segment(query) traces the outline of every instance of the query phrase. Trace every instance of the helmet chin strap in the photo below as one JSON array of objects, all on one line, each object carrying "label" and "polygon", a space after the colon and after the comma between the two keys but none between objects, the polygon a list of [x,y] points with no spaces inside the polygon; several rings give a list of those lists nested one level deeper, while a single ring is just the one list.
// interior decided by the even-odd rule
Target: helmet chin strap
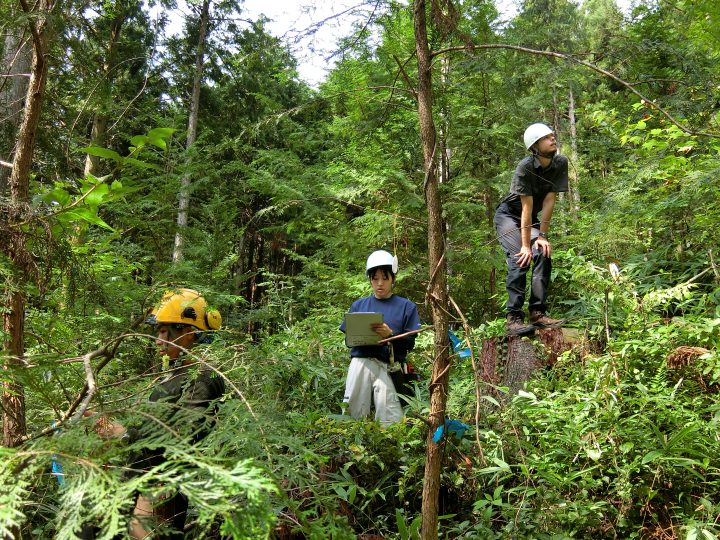
[{"label": "helmet chin strap", "polygon": [[555,151],[547,152],[542,152],[536,151],[535,154],[537,156],[549,159],[551,159],[557,154],[557,150],[553,150]]}]

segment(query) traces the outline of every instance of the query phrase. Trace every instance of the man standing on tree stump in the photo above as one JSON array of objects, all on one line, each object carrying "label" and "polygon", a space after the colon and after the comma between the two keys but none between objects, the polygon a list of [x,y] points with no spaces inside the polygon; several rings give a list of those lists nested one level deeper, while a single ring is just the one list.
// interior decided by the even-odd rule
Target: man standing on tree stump
[{"label": "man standing on tree stump", "polygon": [[[568,159],[557,153],[556,135],[551,128],[541,122],[529,125],[524,134],[524,145],[532,154],[518,162],[510,187],[510,193],[497,206],[494,221],[499,241],[506,255],[508,271],[506,285],[508,295],[507,310],[507,335],[532,335],[537,328],[558,328],[564,321],[550,318],[547,314],[547,292],[551,275],[551,246],[549,238],[549,230],[557,193],[568,191]],[[529,307],[529,324],[524,323],[524,307],[527,272],[532,265]]]}]

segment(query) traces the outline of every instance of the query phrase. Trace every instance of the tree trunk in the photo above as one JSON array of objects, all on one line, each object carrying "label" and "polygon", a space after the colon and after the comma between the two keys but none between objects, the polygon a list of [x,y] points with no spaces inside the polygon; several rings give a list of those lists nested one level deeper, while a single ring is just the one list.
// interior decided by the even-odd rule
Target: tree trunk
[{"label": "tree trunk", "polygon": [[[488,186],[483,189],[482,196],[488,228],[488,233],[485,241],[487,246],[499,246],[496,240],[496,236],[494,223],[495,205],[491,187]],[[488,289],[487,298],[489,298],[489,319],[495,319],[497,315],[498,309],[496,295],[496,270],[493,266],[488,274]],[[497,247],[492,248],[497,250]]]},{"label": "tree trunk", "polygon": [[[554,366],[558,358],[562,353],[575,348],[583,355],[585,346],[582,339],[571,329],[539,329],[534,338],[521,337],[493,338],[483,341],[477,377],[486,383],[493,385],[489,391],[500,401],[509,402],[525,385],[535,372],[542,368]],[[500,395],[493,390],[493,386],[508,386],[508,393]],[[540,356],[536,347],[541,347],[543,351]]]},{"label": "tree trunk", "polygon": [[[115,54],[116,46],[119,41],[123,25],[128,15],[127,10],[122,8],[119,4],[115,4],[111,6],[117,14],[116,18],[112,22],[105,61],[103,63],[101,77],[102,75],[107,90],[103,99],[111,99],[115,67]],[[104,146],[106,142],[107,132],[108,115],[106,110],[107,104],[103,104],[93,118],[93,123],[91,133],[91,145]],[[91,174],[97,176],[100,158],[89,154],[86,157],[84,173],[86,175]]]},{"label": "tree trunk", "polygon": [[[188,151],[194,144],[196,139],[199,108],[200,92],[204,67],[204,53],[209,23],[209,16],[210,0],[204,0],[202,7],[194,76],[190,108],[186,147]],[[173,254],[173,262],[176,263],[183,259],[184,237],[188,215],[191,177],[190,172],[186,172],[182,177],[180,189],[177,222],[177,229]]]},{"label": "tree trunk", "polygon": [[577,130],[575,112],[574,94],[571,88],[569,94],[569,103],[568,107],[570,139],[570,162],[573,166],[570,167],[569,174],[569,199],[572,218],[576,218],[579,211],[580,203],[579,178],[578,180],[577,167],[579,162],[578,158],[577,143]]},{"label": "tree trunk", "polygon": [[[104,146],[105,144],[107,124],[107,116],[103,113],[97,113],[94,115],[91,133],[91,145],[98,146]],[[84,171],[84,176],[92,175],[97,176],[99,167],[100,157],[88,154],[86,156]]]},{"label": "tree trunk", "polygon": [[428,213],[428,255],[430,278],[428,289],[428,300],[431,308],[435,334],[435,355],[430,386],[430,429],[427,442],[422,503],[422,529],[421,536],[424,540],[437,539],[440,476],[442,460],[442,446],[432,442],[432,437],[436,428],[444,422],[447,397],[449,362],[448,329],[448,300],[446,286],[442,208],[438,183],[436,163],[436,130],[432,113],[432,66],[427,34],[426,5],[424,0],[414,0],[414,26],[418,67],[418,111],[421,141],[424,160],[425,182],[424,189]]},{"label": "tree trunk", "polygon": [[508,401],[520,391],[524,388],[525,384],[537,370],[543,366],[542,359],[537,356],[535,348],[531,340],[517,337],[510,337],[508,344],[508,350],[502,385],[508,387],[508,393],[506,397]]},{"label": "tree trunk", "polygon": [[[0,81],[0,118],[7,123],[4,130],[7,141],[14,140],[21,121],[25,98],[27,93],[32,55],[32,48],[26,34],[19,30],[15,31],[10,30],[6,35],[4,44],[3,65],[3,74],[8,76]],[[6,164],[11,164],[13,157],[13,148],[9,146],[0,150],[0,160],[7,165],[0,165],[0,196],[4,196],[7,191],[11,168]]]},{"label": "tree trunk", "polygon": [[[7,311],[3,315],[3,325],[6,336],[5,349],[9,353],[8,370],[21,367],[24,354],[24,313],[25,303],[23,295],[25,277],[32,264],[32,258],[26,247],[24,233],[16,224],[24,221],[28,212],[30,171],[47,76],[48,38],[46,32],[46,18],[52,5],[50,0],[40,0],[37,8],[31,13],[30,26],[33,37],[33,52],[30,77],[24,110],[24,117],[19,131],[9,184],[10,190],[10,202],[8,212],[8,234],[2,245],[14,267],[16,279],[8,280],[5,289]],[[9,382],[3,389],[3,441],[5,446],[16,446],[26,433],[24,392],[21,385]],[[29,11],[23,1],[23,8]]]}]

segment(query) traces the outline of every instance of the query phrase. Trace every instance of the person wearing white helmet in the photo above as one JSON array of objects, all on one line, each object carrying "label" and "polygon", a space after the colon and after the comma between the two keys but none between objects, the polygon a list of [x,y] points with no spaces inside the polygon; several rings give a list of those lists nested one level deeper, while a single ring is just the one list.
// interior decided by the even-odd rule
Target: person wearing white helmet
[{"label": "person wearing white helmet", "polygon": [[[400,368],[405,363],[408,352],[414,348],[415,335],[395,339],[382,345],[353,346],[350,351],[351,361],[347,376],[344,399],[348,406],[348,413],[355,418],[360,418],[370,415],[372,403],[375,408],[375,419],[385,426],[401,420],[403,413],[389,370]],[[416,305],[408,299],[394,294],[393,289],[398,268],[397,258],[385,250],[377,250],[369,256],[366,263],[366,273],[373,291],[372,295],[358,299],[351,306],[348,312],[377,312],[383,314],[383,323],[371,325],[372,330],[383,339],[420,329],[420,319]],[[344,321],[339,328],[345,333],[346,327]]]},{"label": "person wearing white helmet", "polygon": [[[506,255],[508,271],[506,285],[508,295],[507,308],[507,335],[528,335],[534,333],[536,328],[550,328],[560,326],[564,321],[551,318],[547,314],[547,295],[551,272],[551,247],[549,230],[557,193],[568,191],[568,161],[566,157],[558,154],[556,136],[553,130],[543,123],[534,123],[524,131],[524,146],[533,154],[519,161],[513,176],[509,193],[497,206],[494,221],[499,241]],[[529,325],[524,322],[524,309],[526,282],[526,275],[532,265],[532,272],[529,303]]]}]

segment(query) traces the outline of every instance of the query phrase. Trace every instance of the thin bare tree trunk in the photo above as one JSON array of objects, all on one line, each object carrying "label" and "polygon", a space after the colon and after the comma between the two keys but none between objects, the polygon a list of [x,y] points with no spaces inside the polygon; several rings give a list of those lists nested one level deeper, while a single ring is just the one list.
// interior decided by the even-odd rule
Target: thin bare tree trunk
[{"label": "thin bare tree trunk", "polygon": [[[196,141],[199,109],[199,101],[204,65],[204,53],[208,31],[210,0],[204,0],[200,20],[200,26],[190,109],[186,149],[190,149]],[[187,223],[190,193],[191,176],[188,171],[182,177],[180,190],[177,223],[177,229],[173,254],[173,262],[176,263],[183,259],[184,235]]]},{"label": "thin bare tree trunk", "polygon": [[576,218],[579,211],[580,203],[580,196],[579,183],[577,171],[578,160],[577,139],[577,127],[576,123],[574,94],[571,88],[569,94],[569,103],[568,107],[570,139],[570,161],[572,165],[569,171],[569,191],[570,207],[573,218]]},{"label": "thin bare tree trunk", "polygon": [[426,5],[424,0],[414,0],[414,26],[418,67],[418,87],[417,91],[420,134],[424,159],[425,181],[424,189],[428,213],[428,254],[430,277],[428,288],[428,298],[431,308],[435,334],[435,355],[430,386],[430,428],[427,443],[422,502],[422,526],[421,537],[425,540],[435,540],[437,536],[440,478],[442,459],[442,446],[432,442],[433,433],[438,426],[444,423],[447,397],[449,362],[448,331],[448,299],[446,285],[442,207],[438,185],[436,161],[440,156],[436,156],[436,129],[432,112],[432,67],[427,32]]},{"label": "thin bare tree trunk", "polygon": [[[96,146],[104,146],[106,137],[107,123],[107,116],[103,113],[98,112],[94,115],[91,133],[91,145]],[[84,173],[85,176],[92,175],[97,176],[101,157],[88,154],[87,153],[85,162]]]},{"label": "thin bare tree trunk", "polygon": [[[41,109],[47,78],[48,37],[46,33],[46,18],[52,7],[52,0],[41,0],[32,12],[24,0],[20,1],[25,12],[32,15],[29,25],[32,34],[33,52],[30,77],[24,112],[24,117],[19,131],[9,184],[10,190],[10,202],[8,210],[8,236],[1,245],[15,267],[17,279],[6,284],[5,293],[7,310],[3,315],[3,325],[6,336],[5,348],[9,355],[7,369],[21,367],[24,354],[24,312],[23,281],[28,270],[33,264],[32,257],[26,248],[24,232],[15,225],[25,220],[28,211],[29,195],[29,178]],[[26,433],[24,389],[20,384],[6,383],[3,389],[2,403],[3,409],[3,441],[5,446],[16,446]]]},{"label": "thin bare tree trunk", "polygon": [[[3,62],[3,74],[8,76],[0,80],[0,123],[3,127],[8,140],[13,140],[21,121],[24,102],[27,92],[32,54],[31,45],[24,32],[19,30],[8,32],[5,36]],[[4,195],[7,191],[11,168],[6,165],[0,167],[0,195]],[[11,164],[14,149],[11,147],[1,149],[0,160],[7,164]]]},{"label": "thin bare tree trunk", "polygon": [[[486,237],[486,245],[494,247],[497,243],[495,239],[494,217],[495,207],[491,187],[486,187],[482,193],[482,198],[485,209],[488,228],[488,233]],[[488,292],[487,296],[490,300],[490,319],[496,318],[498,309],[496,295],[496,271],[493,266],[488,274]]]}]

